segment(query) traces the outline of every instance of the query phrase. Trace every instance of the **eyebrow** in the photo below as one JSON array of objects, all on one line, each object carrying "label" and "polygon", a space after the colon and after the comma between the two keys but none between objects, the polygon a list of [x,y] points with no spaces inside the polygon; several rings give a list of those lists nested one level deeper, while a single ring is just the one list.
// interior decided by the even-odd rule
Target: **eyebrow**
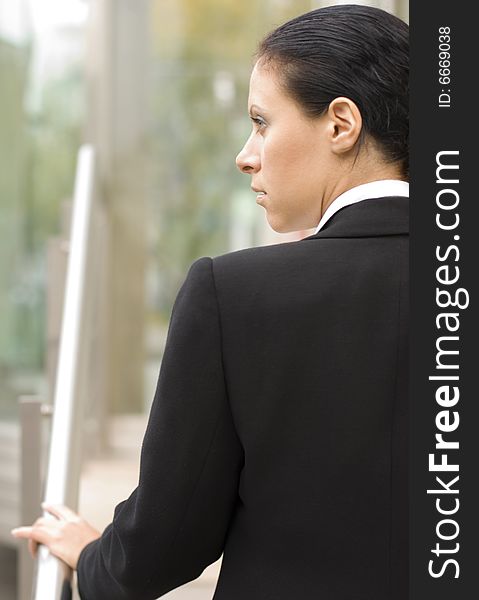
[{"label": "eyebrow", "polygon": [[256,104],[252,104],[249,110],[249,114],[250,114],[254,111],[259,112],[264,112],[264,109],[263,109],[257,105]]}]

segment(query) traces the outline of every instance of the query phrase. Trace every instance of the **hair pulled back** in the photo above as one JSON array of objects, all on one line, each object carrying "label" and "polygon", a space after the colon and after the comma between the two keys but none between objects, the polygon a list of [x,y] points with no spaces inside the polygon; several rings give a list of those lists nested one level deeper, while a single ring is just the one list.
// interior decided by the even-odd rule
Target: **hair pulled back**
[{"label": "hair pulled back", "polygon": [[403,177],[408,178],[409,163],[409,29],[407,24],[393,15],[377,8],[358,5],[337,5],[314,10],[299,16],[285,23],[267,35],[260,44],[255,57],[261,64],[276,69],[283,88],[302,108],[308,117],[318,117],[327,111],[330,102],[340,96],[348,97],[357,105],[362,117],[363,124],[358,146],[358,152],[368,134],[372,137],[386,162],[399,164]]}]

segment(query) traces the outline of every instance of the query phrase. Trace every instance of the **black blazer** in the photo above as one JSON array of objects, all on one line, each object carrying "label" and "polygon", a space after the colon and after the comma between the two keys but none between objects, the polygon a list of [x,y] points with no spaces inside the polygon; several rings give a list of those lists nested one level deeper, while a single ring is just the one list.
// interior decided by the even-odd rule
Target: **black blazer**
[{"label": "black blazer", "polygon": [[212,258],[204,256],[193,263],[175,301],[155,396],[142,448],[139,486],[115,508],[114,518],[101,537],[82,550],[78,565],[79,592],[83,600],[153,599],[199,576],[205,567],[224,555],[214,600],[407,600],[408,592],[408,198],[390,197],[362,201],[338,210],[320,231],[299,241],[237,251]]}]

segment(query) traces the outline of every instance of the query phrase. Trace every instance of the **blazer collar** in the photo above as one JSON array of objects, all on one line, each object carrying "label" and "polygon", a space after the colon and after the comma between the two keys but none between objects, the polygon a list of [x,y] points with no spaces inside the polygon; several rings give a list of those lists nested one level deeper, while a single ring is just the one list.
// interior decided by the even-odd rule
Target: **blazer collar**
[{"label": "blazer collar", "polygon": [[304,240],[320,238],[369,237],[409,234],[409,198],[404,196],[387,196],[389,197],[367,199],[357,203],[345,206],[338,210],[317,233],[301,239]]}]

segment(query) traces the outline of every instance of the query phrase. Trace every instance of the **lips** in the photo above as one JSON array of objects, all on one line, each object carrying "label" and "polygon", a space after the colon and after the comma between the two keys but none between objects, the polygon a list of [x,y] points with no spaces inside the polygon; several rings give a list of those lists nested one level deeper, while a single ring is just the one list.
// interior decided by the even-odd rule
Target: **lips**
[{"label": "lips", "polygon": [[257,201],[267,195],[265,191],[260,189],[253,186],[251,186],[251,188],[257,195]]}]

